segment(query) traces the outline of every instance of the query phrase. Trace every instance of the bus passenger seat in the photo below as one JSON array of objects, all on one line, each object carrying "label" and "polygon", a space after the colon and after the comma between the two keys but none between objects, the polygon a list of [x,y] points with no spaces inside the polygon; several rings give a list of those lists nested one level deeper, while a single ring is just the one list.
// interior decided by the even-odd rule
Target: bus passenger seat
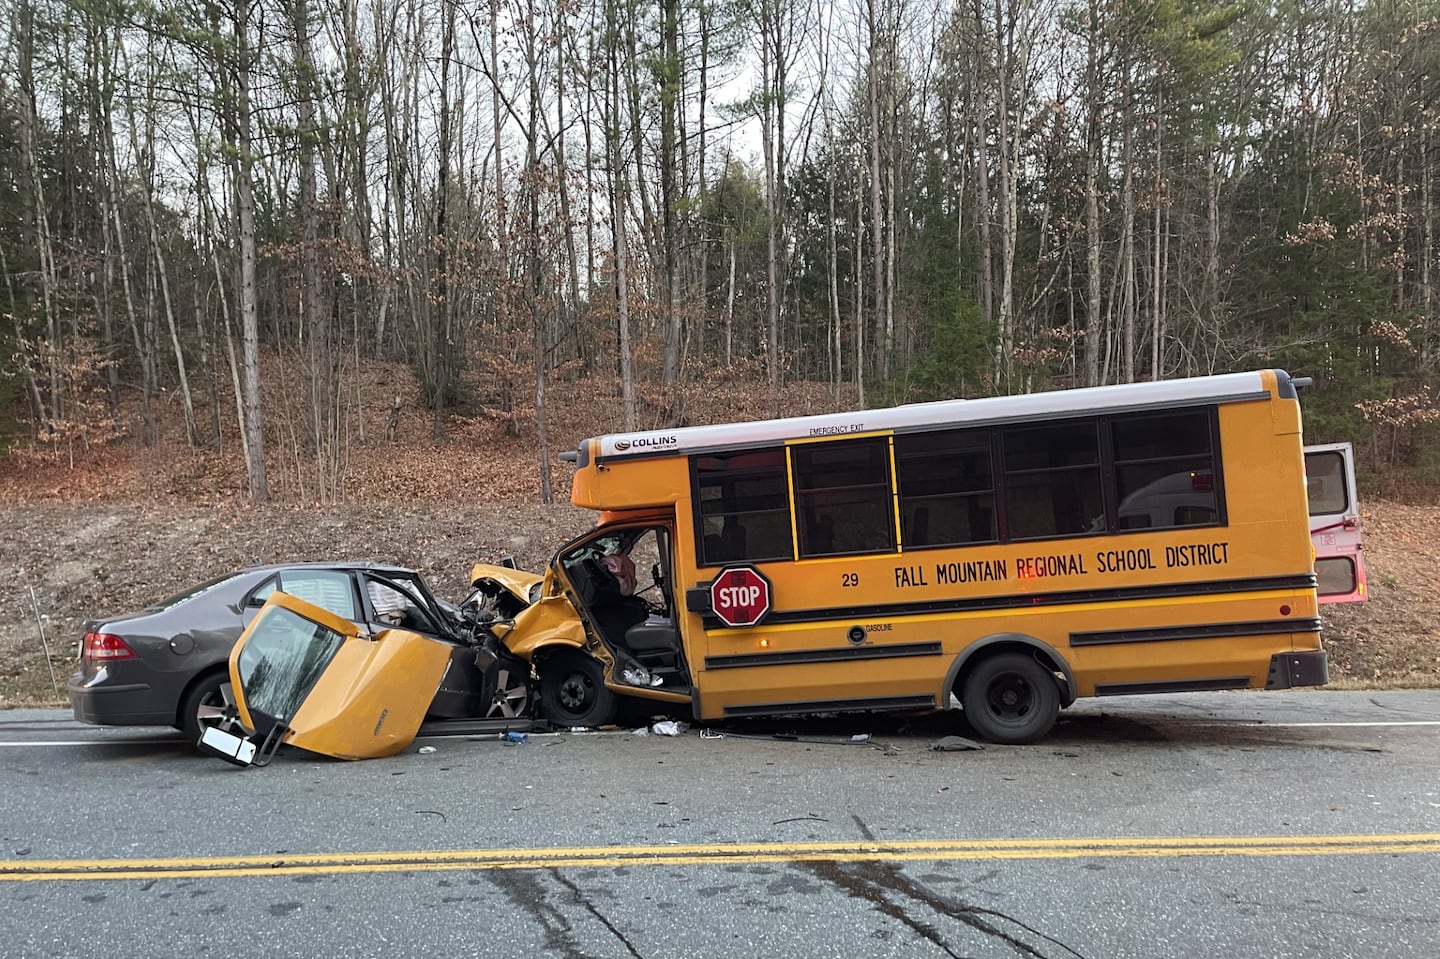
[{"label": "bus passenger seat", "polygon": [[711,564],[722,560],[723,548],[723,539],[719,533],[711,533],[704,536],[703,543],[703,559],[706,564]]}]

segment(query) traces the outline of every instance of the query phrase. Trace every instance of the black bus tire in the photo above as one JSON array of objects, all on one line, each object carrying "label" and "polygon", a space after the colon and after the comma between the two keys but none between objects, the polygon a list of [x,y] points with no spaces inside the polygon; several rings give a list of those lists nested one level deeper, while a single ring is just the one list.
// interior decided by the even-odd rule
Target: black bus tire
[{"label": "black bus tire", "polygon": [[1054,674],[1039,663],[1033,656],[1015,651],[988,656],[975,665],[965,677],[960,698],[966,720],[981,738],[998,744],[1024,744],[1034,742],[1048,733],[1055,723],[1060,708],[1060,690]]},{"label": "black bus tire", "polygon": [[594,658],[579,652],[567,651],[553,654],[544,660],[540,669],[540,701],[544,718],[561,727],[600,726],[609,723],[614,718],[617,696],[605,686],[602,667]]}]

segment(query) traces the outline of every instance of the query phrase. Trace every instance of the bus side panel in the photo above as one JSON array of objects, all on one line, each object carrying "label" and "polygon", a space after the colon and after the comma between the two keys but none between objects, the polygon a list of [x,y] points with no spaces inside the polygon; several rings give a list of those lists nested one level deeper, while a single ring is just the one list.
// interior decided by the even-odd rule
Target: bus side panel
[{"label": "bus side panel", "polygon": [[[1134,604],[1118,610],[1102,606],[1072,609],[1066,616],[1064,643],[1075,676],[1078,696],[1090,696],[1132,685],[1152,684],[1156,686],[1194,684],[1199,688],[1265,688],[1274,655],[1319,649],[1319,623],[1313,594],[1306,589],[1281,592],[1197,598],[1180,607],[1159,603]],[[1119,622],[1145,622],[1145,626],[1117,627]]]},{"label": "bus side panel", "polygon": [[[950,691],[943,684],[951,663],[973,644],[1001,632],[1029,636],[1053,648],[1068,664],[1075,677],[1077,696],[1090,696],[1131,686],[1218,688],[1265,688],[1274,655],[1320,648],[1314,596],[1307,589],[1278,592],[1200,597],[1179,604],[1163,600],[1014,609],[1001,617],[989,612],[897,616],[875,622],[842,621],[813,625],[762,626],[743,630],[712,629],[704,632],[707,666],[699,676],[702,718],[719,718],[729,709],[781,704],[926,698],[938,709],[948,705]],[[808,658],[806,662],[768,666],[755,660],[774,656],[773,649]],[[856,647],[847,640],[850,628],[867,629],[865,644]]]},{"label": "bus side panel", "polygon": [[[717,718],[732,710],[768,705],[808,703],[849,703],[882,702],[908,701],[911,708],[940,708],[946,704],[938,689],[958,645],[946,637],[956,635],[951,623],[931,617],[898,617],[887,621],[837,620],[821,624],[792,624],[733,630],[722,628],[701,631],[707,655],[696,664],[702,718]],[[863,643],[850,642],[851,629],[866,631],[867,627],[884,632],[868,632]]]}]

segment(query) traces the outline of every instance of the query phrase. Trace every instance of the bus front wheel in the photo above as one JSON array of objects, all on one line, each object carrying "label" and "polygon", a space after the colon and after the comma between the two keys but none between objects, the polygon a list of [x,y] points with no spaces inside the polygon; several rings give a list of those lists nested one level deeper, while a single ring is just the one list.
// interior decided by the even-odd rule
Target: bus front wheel
[{"label": "bus front wheel", "polygon": [[1026,744],[1041,738],[1052,728],[1059,711],[1059,688],[1054,675],[1031,656],[1021,653],[1001,653],[986,658],[974,666],[964,680],[960,698],[965,717],[975,732],[988,741],[1003,744]]},{"label": "bus front wheel", "polygon": [[555,654],[545,660],[540,671],[540,698],[544,717],[561,726],[599,726],[611,721],[615,712],[616,697],[605,685],[601,665],[591,657],[579,652],[564,652]]}]

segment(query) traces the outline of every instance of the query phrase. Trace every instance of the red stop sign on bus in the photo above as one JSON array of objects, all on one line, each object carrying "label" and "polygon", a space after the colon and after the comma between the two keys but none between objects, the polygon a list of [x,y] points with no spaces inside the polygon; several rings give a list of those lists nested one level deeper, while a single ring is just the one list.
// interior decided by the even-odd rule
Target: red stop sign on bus
[{"label": "red stop sign on bus", "polygon": [[757,625],[771,609],[771,584],[763,574],[751,566],[724,567],[709,585],[712,611],[727,627],[745,627]]}]

